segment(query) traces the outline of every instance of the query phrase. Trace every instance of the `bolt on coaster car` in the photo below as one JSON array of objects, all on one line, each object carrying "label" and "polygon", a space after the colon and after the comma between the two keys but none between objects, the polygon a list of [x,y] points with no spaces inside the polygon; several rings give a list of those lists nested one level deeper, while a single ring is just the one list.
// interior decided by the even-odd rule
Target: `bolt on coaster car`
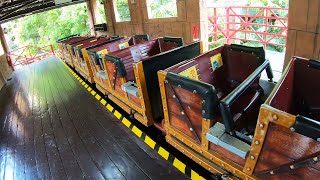
[{"label": "bolt on coaster car", "polygon": [[126,48],[127,48],[134,45],[145,42],[150,40],[149,36],[147,35],[136,35],[131,37],[127,38],[122,37],[117,39],[111,40],[111,42],[104,43],[89,47],[85,50],[84,55],[84,59],[86,63],[87,61],[87,66],[91,68],[92,69],[88,70],[92,72],[90,79],[94,82],[95,82],[97,87],[98,87],[101,92],[105,92],[99,87],[103,85],[106,80],[105,77],[104,67],[102,59],[104,54],[106,54]]},{"label": "bolt on coaster car", "polygon": [[200,42],[195,42],[185,46],[182,38],[166,37],[155,39],[124,49],[110,53],[104,56],[104,60],[103,63],[105,67],[106,77],[106,82],[103,86],[103,88],[107,93],[109,98],[117,104],[123,109],[134,117],[139,121],[146,126],[154,125],[161,130],[163,130],[161,123],[162,115],[160,92],[158,84],[157,71],[171,66],[184,60],[192,58],[200,54]]},{"label": "bolt on coaster car", "polygon": [[265,54],[263,48],[256,48],[237,45],[224,45],[189,60],[184,61],[162,71],[158,71],[159,85],[160,85],[164,116],[164,128],[166,132],[166,141],[172,145],[192,159],[213,173],[224,174],[232,173],[234,177],[247,178],[255,177],[245,171],[245,163],[252,157],[248,156],[252,143],[253,130],[256,123],[262,96],[265,93],[259,83],[260,75],[265,69],[271,82],[273,77],[268,60],[265,59]]},{"label": "bolt on coaster car", "polygon": [[101,46],[121,39],[124,37],[114,36],[101,36],[91,40],[82,41],[80,42],[72,45],[72,57],[75,70],[79,73],[87,80],[91,83],[94,83],[93,75],[92,74],[91,67],[88,61],[88,57],[87,50],[88,48]]}]

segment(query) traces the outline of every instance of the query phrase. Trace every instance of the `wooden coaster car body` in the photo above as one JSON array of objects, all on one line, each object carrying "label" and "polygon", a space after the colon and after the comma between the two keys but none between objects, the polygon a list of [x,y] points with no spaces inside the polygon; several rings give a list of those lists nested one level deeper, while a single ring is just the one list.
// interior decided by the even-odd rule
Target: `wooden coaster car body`
[{"label": "wooden coaster car body", "polygon": [[148,42],[136,45],[129,48],[111,53],[105,56],[104,63],[107,74],[107,82],[106,90],[109,92],[108,97],[118,104],[123,109],[134,117],[146,126],[154,125],[162,131],[161,121],[156,122],[163,119],[160,92],[158,84],[157,71],[171,66],[184,60],[192,58],[196,56],[200,53],[200,42],[196,42],[189,45],[184,46],[182,38],[165,37],[152,40]]},{"label": "wooden coaster car body", "polygon": [[268,61],[265,59],[264,50],[261,48],[252,48],[236,45],[225,45],[200,55],[193,59],[182,62],[163,71],[158,71],[164,115],[164,127],[166,131],[166,140],[176,148],[201,165],[213,173],[226,174],[230,172],[234,175],[244,179],[253,177],[246,173],[244,170],[250,147],[250,138],[240,132],[252,123],[256,122],[263,94],[263,90],[259,84],[260,75],[263,70],[267,70],[268,77],[272,79],[273,75]]},{"label": "wooden coaster car body", "polygon": [[125,48],[130,46],[148,41],[149,41],[149,36],[147,35],[135,35],[135,36],[127,38],[121,38],[118,40],[106,44],[93,46],[94,47],[87,48],[86,53],[89,56],[84,56],[86,62],[89,62],[89,66],[91,67],[92,74],[94,81],[96,84],[96,86],[101,92],[106,93],[106,83],[107,83],[104,70],[104,66],[102,60],[103,56],[106,54],[116,51],[120,50],[121,48]]},{"label": "wooden coaster car body", "polygon": [[248,157],[255,157],[246,161],[244,170],[248,173],[262,179],[317,179],[320,174],[320,165],[319,161],[320,155],[320,145],[319,141],[320,135],[320,82],[320,61],[310,60],[298,57],[293,57],[276,86],[266,101],[261,108],[250,152]]},{"label": "wooden coaster car body", "polygon": [[76,35],[72,35],[65,37],[61,38],[56,41],[58,48],[58,52],[57,54],[59,57],[60,58],[64,60],[65,60],[65,52],[66,52],[63,46],[63,43],[73,38],[80,37],[80,35],[78,34],[74,34]]},{"label": "wooden coaster car body", "polygon": [[77,44],[73,44],[72,49],[72,53],[74,66],[76,71],[79,73],[87,80],[91,83],[94,83],[93,73],[92,73],[87,52],[87,48],[95,47],[107,44],[122,39],[118,36],[114,36],[108,37],[101,36],[91,40],[82,41]]},{"label": "wooden coaster car body", "polygon": [[87,42],[92,41],[97,39],[97,37],[93,36],[89,36],[87,37],[83,37],[83,39],[76,40],[63,44],[65,45],[68,52],[68,58],[66,58],[66,63],[72,67],[74,68],[75,66],[74,64],[75,54],[73,50],[73,46],[74,46]]},{"label": "wooden coaster car body", "polygon": [[[70,44],[76,43],[84,40],[88,38],[88,37],[75,36],[77,37],[72,37],[63,41],[61,41],[62,52],[64,59],[67,64],[72,65],[71,55],[70,48],[67,46]],[[92,38],[94,37],[89,37],[91,38]]]}]

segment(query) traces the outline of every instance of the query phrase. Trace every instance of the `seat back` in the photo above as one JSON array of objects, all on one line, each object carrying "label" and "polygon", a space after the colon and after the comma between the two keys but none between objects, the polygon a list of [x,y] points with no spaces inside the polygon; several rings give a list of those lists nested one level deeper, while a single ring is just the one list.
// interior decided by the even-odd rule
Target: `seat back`
[{"label": "seat back", "polygon": [[95,42],[99,39],[96,37],[91,37],[86,39],[72,44],[71,47],[71,48],[72,55],[75,59],[77,54],[75,47],[80,47],[85,45],[89,43]]},{"label": "seat back", "polygon": [[[194,58],[194,59],[183,62],[167,69],[166,71],[175,73],[190,78],[192,80],[184,79],[185,83],[195,88],[198,86],[192,86],[193,79],[194,80],[203,82],[212,85],[212,87],[208,86],[206,88],[214,88],[216,93],[212,95],[211,99],[216,99],[217,96],[219,100],[221,100],[228,95],[255,71],[264,61],[264,52],[262,48],[243,47],[238,45],[224,45]],[[240,112],[239,117],[234,119],[236,120],[240,119],[242,113],[253,106],[255,106],[262,94],[260,93],[262,89],[259,84],[259,76],[251,85],[231,106],[231,112],[233,116]],[[220,115],[219,109],[205,108],[208,106],[202,106],[204,114],[202,112],[202,118],[211,119]],[[221,120],[221,118],[217,118],[217,122]],[[205,101],[210,101],[210,99],[206,99]]]},{"label": "seat back", "polygon": [[[130,46],[134,45],[137,43],[142,43],[149,40],[149,36],[147,35],[135,35],[135,36],[128,38],[121,38],[118,42],[118,39],[117,38],[113,39],[116,41],[112,43],[106,43],[98,45],[93,46],[88,49],[88,53],[93,62],[103,70],[104,68],[101,59],[101,52],[103,52],[105,54],[129,47]],[[100,52],[100,56],[99,54]]]},{"label": "seat back", "polygon": [[[235,81],[240,83],[244,81],[251,73],[255,71],[257,67],[261,65],[265,60],[265,53],[263,47],[249,47],[238,45],[231,45],[227,48],[223,58],[226,66],[228,70],[227,69],[228,79],[230,81]],[[253,86],[257,86],[259,82],[259,78],[254,82]]]},{"label": "seat back", "polygon": [[113,69],[117,69],[117,77],[124,77],[129,81],[133,81],[135,80],[134,76],[133,63],[146,60],[151,57],[160,53],[163,52],[170,50],[183,45],[183,39],[181,38],[175,38],[166,37],[162,38],[156,39],[150,41],[138,44],[131,46],[128,48],[113,52],[105,56],[105,59],[106,63],[110,62],[116,65]]},{"label": "seat back", "polygon": [[200,54],[200,42],[193,42],[191,44],[179,47],[175,49],[161,53],[153,57],[151,57],[143,61],[142,62],[148,95],[152,110],[152,115],[154,120],[158,120],[163,118],[163,111],[160,91],[158,78],[157,73],[159,70],[163,70],[172,66],[188,59],[192,59]]}]

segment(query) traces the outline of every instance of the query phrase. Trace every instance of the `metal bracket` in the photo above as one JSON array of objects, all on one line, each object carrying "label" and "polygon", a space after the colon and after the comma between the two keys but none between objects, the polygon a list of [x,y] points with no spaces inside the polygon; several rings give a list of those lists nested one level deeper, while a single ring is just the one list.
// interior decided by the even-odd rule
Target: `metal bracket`
[{"label": "metal bracket", "polygon": [[121,85],[121,89],[129,94],[133,95],[134,96],[139,97],[138,89],[136,83],[130,81],[128,82],[127,82]]},{"label": "metal bracket", "polygon": [[214,126],[210,128],[206,135],[207,140],[217,145],[222,147],[235,154],[239,156],[244,159],[245,159],[250,149],[250,145],[249,145],[242,141],[226,133],[225,132],[225,126],[222,124],[218,122],[214,125]]},{"label": "metal bracket", "polygon": [[99,71],[98,73],[97,71],[97,76],[105,80],[107,79],[106,76],[106,75],[105,71]]}]

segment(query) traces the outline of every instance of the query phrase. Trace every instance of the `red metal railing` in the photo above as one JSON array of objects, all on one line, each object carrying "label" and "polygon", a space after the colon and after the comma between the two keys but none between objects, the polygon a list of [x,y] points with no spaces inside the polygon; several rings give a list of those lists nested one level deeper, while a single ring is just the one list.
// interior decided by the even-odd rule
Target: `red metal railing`
[{"label": "red metal railing", "polygon": [[11,51],[7,53],[7,57],[13,68],[24,65],[27,65],[36,61],[38,61],[46,57],[50,56],[55,55],[55,52],[52,44],[50,45],[45,46],[41,47],[38,47],[30,45],[18,48]]},{"label": "red metal railing", "polygon": [[253,42],[261,44],[266,48],[268,44],[269,45],[285,47],[285,42],[286,42],[288,26],[287,27],[288,17],[288,9],[286,8],[257,7],[244,6],[233,6],[229,7],[209,7],[208,9],[209,17],[208,15],[209,25],[208,31],[209,39],[209,46],[218,43],[232,43],[249,42]]}]

